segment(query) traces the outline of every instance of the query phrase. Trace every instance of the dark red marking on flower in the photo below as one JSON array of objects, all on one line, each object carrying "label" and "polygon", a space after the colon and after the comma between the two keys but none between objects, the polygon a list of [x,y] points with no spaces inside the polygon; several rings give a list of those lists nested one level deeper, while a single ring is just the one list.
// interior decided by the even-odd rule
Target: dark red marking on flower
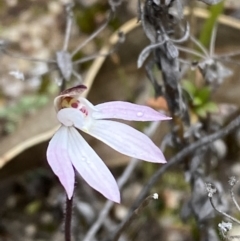
[{"label": "dark red marking on flower", "polygon": [[74,102],[76,103],[72,103],[71,106],[73,108],[78,108],[78,103]]},{"label": "dark red marking on flower", "polygon": [[87,116],[88,115],[88,111],[86,107],[83,107],[79,110]]}]

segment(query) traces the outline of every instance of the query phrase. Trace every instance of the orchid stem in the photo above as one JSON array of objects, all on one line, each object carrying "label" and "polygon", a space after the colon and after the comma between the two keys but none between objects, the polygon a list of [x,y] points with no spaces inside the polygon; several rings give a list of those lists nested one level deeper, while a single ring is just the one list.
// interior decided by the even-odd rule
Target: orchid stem
[{"label": "orchid stem", "polygon": [[65,222],[65,241],[71,241],[71,227],[72,213],[73,197],[70,199],[69,200],[67,195],[66,198],[66,205]]}]

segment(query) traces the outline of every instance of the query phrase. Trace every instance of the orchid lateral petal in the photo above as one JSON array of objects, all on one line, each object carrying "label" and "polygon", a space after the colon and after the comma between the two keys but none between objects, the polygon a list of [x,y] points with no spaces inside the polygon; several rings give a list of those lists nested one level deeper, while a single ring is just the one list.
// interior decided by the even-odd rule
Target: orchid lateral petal
[{"label": "orchid lateral petal", "polygon": [[69,200],[72,197],[74,188],[75,176],[74,170],[68,154],[68,148],[69,150],[68,141],[68,128],[64,126],[61,126],[57,131],[49,143],[47,151],[47,159],[49,164],[53,171],[58,177],[61,183],[65,189],[67,193]]},{"label": "orchid lateral petal", "polygon": [[147,106],[139,105],[127,102],[119,101],[115,101],[111,102],[108,102],[100,104],[95,106],[99,111],[99,112],[94,111],[91,116],[96,119],[106,119],[113,118],[126,120],[137,121],[153,121],[168,120],[172,118],[168,117],[161,113],[156,111],[153,109]]},{"label": "orchid lateral petal", "polygon": [[144,134],[127,125],[118,122],[107,120],[96,120],[89,129],[87,133],[91,135],[105,143],[117,151],[128,156],[135,157],[135,158],[151,162],[165,163],[166,161],[160,149],[153,143],[151,139]]},{"label": "orchid lateral petal", "polygon": [[107,198],[115,202],[120,203],[120,195],[118,186],[114,178],[109,170],[104,163],[100,158],[83,138],[78,132],[75,128],[71,127],[69,129],[69,155],[71,159],[72,164],[86,182],[93,188],[98,191]]}]

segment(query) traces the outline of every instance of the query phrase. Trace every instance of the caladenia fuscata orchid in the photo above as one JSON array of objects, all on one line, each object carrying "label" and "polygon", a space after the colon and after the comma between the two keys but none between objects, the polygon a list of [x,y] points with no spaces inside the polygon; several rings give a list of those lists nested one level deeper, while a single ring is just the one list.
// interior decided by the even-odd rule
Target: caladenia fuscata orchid
[{"label": "caladenia fuscata orchid", "polygon": [[73,194],[75,179],[75,170],[79,173],[84,180],[93,188],[112,201],[119,203],[120,199],[119,189],[115,180],[108,168],[101,159],[83,138],[80,134],[77,129],[87,133],[103,142],[119,152],[132,157],[150,162],[159,163],[165,163],[166,161],[160,149],[144,134],[125,124],[110,120],[108,119],[118,119],[138,121],[154,121],[169,120],[170,118],[146,106],[138,105],[121,101],[115,101],[103,103],[95,106],[86,99],[81,97],[81,93],[87,88],[83,85],[81,85],[64,91],[54,99],[54,105],[57,112],[57,117],[61,125],[51,140],[47,150],[47,160],[53,171],[58,177],[60,181],[67,193],[68,198],[71,199]]}]

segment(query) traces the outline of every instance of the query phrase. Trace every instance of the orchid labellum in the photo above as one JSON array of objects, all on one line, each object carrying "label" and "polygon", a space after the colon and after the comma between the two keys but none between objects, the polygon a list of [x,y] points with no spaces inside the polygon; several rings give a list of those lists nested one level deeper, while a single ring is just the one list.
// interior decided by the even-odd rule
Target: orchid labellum
[{"label": "orchid labellum", "polygon": [[47,150],[47,160],[53,171],[58,177],[66,191],[69,199],[73,196],[75,177],[75,170],[79,173],[84,180],[93,188],[109,199],[115,202],[120,202],[120,196],[119,189],[115,180],[108,168],[101,159],[83,138],[78,131],[78,129],[100,140],[119,152],[126,155],[150,162],[161,163],[166,163],[165,159],[160,149],[144,134],[125,124],[110,120],[108,119],[118,119],[140,121],[158,121],[172,119],[148,107],[120,101],[107,102],[95,106],[86,99],[81,97],[81,93],[87,88],[81,85],[76,87],[66,90],[56,97],[54,101],[55,108],[57,112],[57,117],[61,125],[51,140]]}]

